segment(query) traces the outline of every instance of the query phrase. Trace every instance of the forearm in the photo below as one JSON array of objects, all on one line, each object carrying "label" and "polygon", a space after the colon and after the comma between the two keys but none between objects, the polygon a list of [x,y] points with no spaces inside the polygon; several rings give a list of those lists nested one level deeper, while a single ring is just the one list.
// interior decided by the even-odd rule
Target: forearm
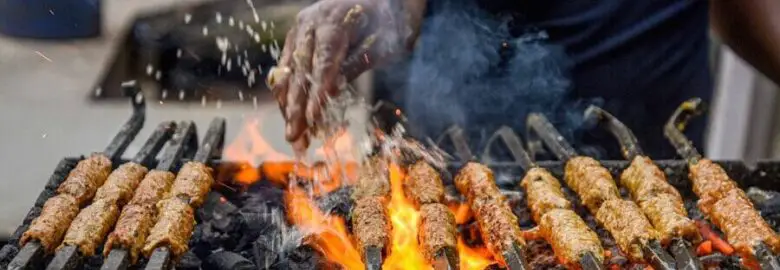
[{"label": "forearm", "polygon": [[713,29],[723,42],[757,69],[778,84],[780,84],[780,15],[780,1],[772,0],[712,0],[710,4],[710,22]]},{"label": "forearm", "polygon": [[411,35],[407,39],[407,48],[411,48],[413,47],[419,33],[425,11],[427,0],[402,0],[408,24],[411,30]]}]

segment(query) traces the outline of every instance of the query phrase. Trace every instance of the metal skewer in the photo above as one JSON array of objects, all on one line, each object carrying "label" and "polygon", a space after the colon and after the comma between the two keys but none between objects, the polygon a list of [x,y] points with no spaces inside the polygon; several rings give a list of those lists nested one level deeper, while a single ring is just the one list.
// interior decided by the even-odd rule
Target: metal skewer
[{"label": "metal skewer", "polygon": [[[157,155],[171,136],[175,128],[176,124],[173,122],[162,122],[155,130],[138,153],[134,157],[131,162],[144,165],[148,165],[153,158]],[[75,269],[81,266],[81,260],[83,256],[80,255],[78,246],[69,245],[65,245],[58,250],[55,254],[55,256],[46,268],[48,270],[70,270]]]},{"label": "metal skewer", "polygon": [[[535,168],[540,168],[534,161],[533,159],[524,148],[521,140],[517,134],[509,127],[505,126],[498,129],[495,134],[496,138],[491,138],[491,140],[501,138],[508,147],[516,162],[518,162],[523,169],[527,172]],[[590,252],[585,252],[580,258],[579,263],[583,270],[605,270],[603,262],[599,261],[595,255]],[[482,157],[488,157],[490,152],[486,150]]]},{"label": "metal skewer", "polygon": [[[697,164],[703,157],[696,149],[693,144],[683,133],[689,121],[693,118],[700,115],[706,110],[703,101],[699,98],[692,98],[682,103],[675,111],[664,127],[664,134],[676,149],[678,154],[684,158],[689,164],[689,166]],[[752,254],[758,261],[762,269],[773,270],[780,270],[780,262],[777,257],[777,255],[772,253],[765,243],[761,242],[754,247],[754,254]]]},{"label": "metal skewer", "polygon": [[[119,160],[126,149],[143,127],[145,120],[145,110],[146,106],[145,99],[141,96],[138,88],[133,84],[122,84],[124,91],[131,97],[131,104],[133,109],[131,117],[126,121],[112,140],[102,153],[113,162]],[[32,241],[25,244],[20,251],[8,265],[8,270],[17,270],[36,269],[40,267],[46,255],[41,244],[37,241]]]},{"label": "metal skewer", "polygon": [[664,134],[669,140],[676,150],[678,154],[682,157],[691,165],[697,164],[702,157],[693,144],[683,133],[683,131],[690,119],[703,113],[705,109],[702,100],[698,98],[694,98],[685,102],[678,107],[664,127]]},{"label": "metal skewer", "polygon": [[438,270],[455,270],[459,269],[459,259],[457,253],[457,251],[451,248],[445,248],[441,250],[440,249],[439,253],[435,258],[433,264],[433,269]]},{"label": "metal skewer", "polygon": [[[185,154],[185,147],[197,148],[197,133],[195,123],[190,121],[180,123],[176,132],[172,137],[167,148],[163,153],[159,163],[157,165],[156,170],[163,171],[172,171],[178,165]],[[124,270],[131,266],[130,255],[128,251],[124,249],[117,248],[111,250],[100,269],[103,270]]]},{"label": "metal skewer", "polygon": [[[224,145],[224,138],[226,126],[225,119],[223,118],[215,118],[210,124],[208,131],[204,137],[203,142],[195,155],[193,161],[208,164],[211,160],[213,158],[221,156],[222,149]],[[172,269],[173,260],[171,252],[169,248],[166,246],[156,248],[151,255],[145,268],[147,270],[163,270]]]},{"label": "metal skewer", "polygon": [[[631,130],[627,127],[619,120],[611,114],[601,108],[591,105],[585,112],[585,119],[590,119],[597,120],[599,124],[606,128],[609,132],[613,134],[620,144],[623,155],[629,162],[640,156],[645,156],[636,137]],[[704,268],[696,255],[694,255],[690,249],[691,243],[687,240],[680,238],[675,238],[670,246],[669,250],[674,256],[676,262],[675,269],[685,269],[696,270]]]},{"label": "metal skewer", "polygon": [[364,249],[364,257],[363,259],[365,263],[365,270],[381,270],[383,262],[382,251],[380,247],[369,246]]},{"label": "metal skewer", "polygon": [[[541,140],[556,157],[562,161],[567,162],[578,155],[575,150],[542,114],[532,113],[528,115],[527,124],[527,128],[529,144],[529,148],[534,145],[539,145]],[[642,249],[645,260],[649,262],[654,269],[659,270],[666,269],[671,270],[675,269],[675,262],[671,255],[664,251],[656,240],[652,240],[647,244],[643,244]]]}]

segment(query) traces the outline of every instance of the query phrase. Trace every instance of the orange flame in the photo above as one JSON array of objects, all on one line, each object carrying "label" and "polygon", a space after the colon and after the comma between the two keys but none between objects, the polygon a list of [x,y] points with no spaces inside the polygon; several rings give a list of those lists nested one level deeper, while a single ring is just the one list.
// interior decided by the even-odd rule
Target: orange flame
[{"label": "orange flame", "polygon": [[341,265],[348,270],[363,270],[365,268],[360,255],[349,235],[343,218],[323,214],[310,199],[306,193],[294,186],[290,186],[285,193],[285,199],[287,207],[288,219],[302,231],[306,233],[310,233],[314,238],[310,243],[313,247],[323,253],[328,259]]},{"label": "orange flame", "polygon": [[389,175],[391,186],[391,198],[388,208],[388,213],[392,224],[391,243],[391,250],[389,255],[383,265],[383,269],[432,269],[432,267],[423,256],[418,244],[418,227],[420,216],[413,203],[405,197],[403,189],[404,174],[400,168],[394,164],[389,165]]},{"label": "orange flame", "polygon": [[[491,265],[496,263],[489,251],[484,247],[474,247],[468,246],[460,235],[458,235],[458,239],[457,248],[460,262],[458,267],[462,270],[482,270]],[[473,216],[467,203],[450,203],[448,206],[455,216],[456,222],[459,225],[467,223]]]},{"label": "orange flame", "polygon": [[484,270],[489,266],[495,263],[486,247],[478,247],[477,248],[471,247],[465,244],[462,238],[459,235],[457,245],[460,263],[459,267],[462,270]]},{"label": "orange flame", "polygon": [[[326,166],[317,166],[313,169],[291,161],[292,157],[274,149],[261,133],[262,124],[260,119],[255,118],[246,120],[242,128],[235,139],[225,148],[224,155],[226,159],[238,161],[242,163],[234,178],[239,182],[245,184],[250,184],[260,180],[262,176],[279,185],[285,186],[290,175],[295,171],[298,177],[311,180],[327,182],[324,190],[328,191],[340,186],[344,177],[351,178],[357,165],[345,163],[346,160],[354,160],[353,146],[355,145],[353,137],[344,130],[338,132],[333,138],[328,140],[321,146],[314,149],[314,160],[325,160],[331,163],[340,163]],[[262,168],[258,171],[255,167],[262,162]],[[281,162],[275,165],[270,162]]]}]

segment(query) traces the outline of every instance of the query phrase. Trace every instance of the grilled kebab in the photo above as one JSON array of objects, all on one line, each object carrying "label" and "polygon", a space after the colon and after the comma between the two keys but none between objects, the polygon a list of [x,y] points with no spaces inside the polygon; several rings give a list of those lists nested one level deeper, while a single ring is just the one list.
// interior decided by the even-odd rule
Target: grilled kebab
[{"label": "grilled kebab", "polygon": [[389,250],[389,244],[391,225],[385,207],[389,199],[390,185],[388,181],[388,166],[386,162],[380,158],[376,157],[371,157],[363,163],[358,174],[358,180],[352,194],[352,198],[355,204],[352,213],[352,229],[357,241],[361,253],[366,256],[365,252],[369,248],[374,248],[385,251]]},{"label": "grilled kebab", "polygon": [[628,190],[632,198],[639,206],[642,211],[648,218],[660,235],[662,244],[668,244],[674,237],[679,237],[695,243],[700,240],[700,234],[693,220],[688,218],[682,198],[678,191],[667,182],[665,175],[647,156],[636,156],[629,167],[620,175],[620,183]]},{"label": "grilled kebab", "polygon": [[112,162],[103,154],[93,154],[92,156],[79,162],[75,168],[70,172],[66,179],[57,190],[58,195],[51,198],[45,203],[39,217],[33,220],[29,228],[25,231],[20,239],[20,246],[24,246],[27,242],[35,240],[39,242],[47,253],[53,252],[61,242],[68,228],[79,212],[80,207],[90,201],[99,187],[104,183],[111,172]]},{"label": "grilled kebab", "polygon": [[129,162],[122,165],[111,173],[105,183],[96,192],[95,200],[78,214],[71,224],[66,233],[63,241],[61,247],[67,246],[76,246],[82,256],[92,256],[116,222],[120,209],[133,195],[135,189],[148,170],[142,165],[133,162]]},{"label": "grilled kebab", "polygon": [[780,238],[759,214],[747,196],[727,174],[720,166],[707,159],[703,159],[690,166],[689,178],[692,180],[694,192],[699,196],[699,207],[711,220],[714,224],[724,232],[726,239],[740,254],[749,258],[755,254],[754,245],[764,242],[774,253],[780,252]]},{"label": "grilled kebab", "polygon": [[407,195],[416,205],[420,213],[421,218],[419,226],[420,229],[418,237],[425,257],[429,262],[433,263],[437,256],[448,249],[453,252],[457,250],[456,227],[455,219],[454,215],[447,206],[443,204],[445,191],[440,177],[437,171],[427,163],[423,161],[419,161],[409,167],[406,181],[404,188]]},{"label": "grilled kebab", "polygon": [[466,197],[479,226],[480,233],[488,249],[494,257],[506,263],[503,253],[508,250],[515,250],[514,245],[518,245],[519,249],[525,247],[525,242],[521,234],[517,219],[511,210],[506,200],[495,184],[493,172],[487,167],[481,164],[470,162],[460,170],[455,179],[455,184],[458,191]]},{"label": "grilled kebab", "polygon": [[558,260],[570,269],[577,269],[580,265],[580,260],[586,253],[590,253],[600,262],[604,261],[604,253],[598,235],[590,229],[587,225],[572,209],[572,204],[565,198],[559,181],[546,170],[539,168],[533,168],[527,172],[521,183],[527,194],[527,201],[534,220],[538,225],[540,234],[552,246]]},{"label": "grilled kebab", "polygon": [[645,257],[642,246],[647,246],[652,240],[660,240],[661,236],[653,227],[635,202],[623,200],[620,196],[617,187],[609,171],[597,161],[589,157],[576,156],[570,159],[565,166],[565,181],[580,197],[584,205],[595,215],[597,220],[604,228],[608,230],[622,251],[633,261],[643,261]]},{"label": "grilled kebab", "polygon": [[[173,183],[170,192],[156,205],[158,214],[156,222],[150,231],[141,251],[148,258],[157,247],[170,247],[172,257],[177,258],[185,253],[188,248],[188,243],[194,228],[194,208],[198,207],[204,202],[214,180],[211,174],[211,169],[203,163],[192,161],[183,165]],[[150,183],[149,194],[137,200],[152,201],[159,196],[162,189],[168,180],[160,178],[154,185]],[[134,243],[133,248],[137,248]]]},{"label": "grilled kebab", "polygon": [[104,256],[108,256],[112,249],[117,248],[128,250],[132,262],[135,263],[152,226],[157,216],[157,210],[156,205],[160,201],[171,186],[176,176],[171,172],[159,170],[153,170],[146,175],[139,185],[129,204],[123,208],[116,225],[114,231],[109,234],[104,250]]}]

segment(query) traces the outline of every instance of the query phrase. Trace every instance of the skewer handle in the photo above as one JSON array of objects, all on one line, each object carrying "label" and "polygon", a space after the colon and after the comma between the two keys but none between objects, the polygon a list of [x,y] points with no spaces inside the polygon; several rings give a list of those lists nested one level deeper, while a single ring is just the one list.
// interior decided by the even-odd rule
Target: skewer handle
[{"label": "skewer handle", "polygon": [[145,165],[151,163],[159,152],[165,145],[166,143],[171,137],[176,128],[176,123],[172,121],[160,123],[158,126],[153,132],[149,139],[145,142],[140,151],[136,154],[132,160],[135,163]]},{"label": "skewer handle", "polygon": [[499,138],[502,140],[509,150],[511,154],[518,163],[527,171],[537,166],[524,148],[522,140],[519,137],[509,126],[501,126],[489,140],[481,158],[482,162],[490,163],[491,149],[492,144]]},{"label": "skewer handle", "polygon": [[377,247],[369,246],[364,249],[364,257],[363,259],[365,263],[365,270],[381,270],[383,262],[382,254],[382,250]]},{"label": "skewer handle", "polygon": [[586,252],[588,253],[583,254],[580,260],[580,264],[583,270],[604,270],[604,264],[597,259],[596,258],[591,252]]},{"label": "skewer handle", "polygon": [[766,270],[780,270],[780,262],[778,259],[763,242],[754,247],[755,252],[755,256],[759,262],[761,269]]},{"label": "skewer handle", "polygon": [[41,259],[44,254],[44,250],[40,243],[36,241],[32,241],[25,244],[24,246],[14,258],[8,265],[8,270],[23,270],[40,269],[42,265]]},{"label": "skewer handle", "polygon": [[538,145],[538,141],[542,141],[557,158],[562,161],[567,161],[577,155],[576,151],[555,128],[544,115],[537,113],[530,113],[526,121],[527,130],[528,149],[534,149],[534,145]]},{"label": "skewer handle", "polygon": [[667,252],[663,250],[659,243],[656,241],[650,241],[647,245],[643,245],[642,247],[645,258],[655,270],[675,270],[675,260]]},{"label": "skewer handle", "polygon": [[[183,157],[185,149],[193,140],[197,140],[197,136],[196,125],[191,121],[188,121],[179,123],[177,131],[172,137],[168,146],[168,149],[165,151],[160,159],[160,163],[156,167],[158,170],[169,171],[173,169],[181,159]],[[197,141],[193,144],[197,147]]]},{"label": "skewer handle", "polygon": [[691,118],[702,114],[704,110],[703,101],[699,98],[693,98],[681,104],[676,110],[665,125],[664,128],[664,134],[675,148],[679,155],[688,161],[689,164],[694,164],[703,158],[689,139],[682,133]]},{"label": "skewer handle", "polygon": [[678,238],[671,241],[669,249],[675,258],[676,265],[676,269],[687,270],[699,270],[704,268],[697,256],[693,254],[687,241]]},{"label": "skewer handle", "polygon": [[528,265],[525,254],[522,248],[517,244],[513,243],[511,249],[503,252],[503,256],[506,263],[507,269],[512,270],[525,270],[532,269]]},{"label": "skewer handle", "polygon": [[586,110],[583,117],[587,120],[595,120],[599,122],[597,123],[607,129],[618,141],[621,147],[622,153],[625,158],[632,161],[635,157],[643,155],[643,152],[636,137],[630,129],[613,115],[599,107],[591,105]]},{"label": "skewer handle", "polygon": [[226,122],[224,118],[219,117],[212,120],[200,148],[195,154],[194,161],[195,161],[207,164],[211,158],[221,155],[222,148],[224,145],[224,141],[226,126]]},{"label": "skewer handle", "polygon": [[450,139],[455,149],[456,155],[464,162],[472,161],[475,158],[470,149],[463,129],[459,126],[453,125],[444,132],[441,136],[436,139],[435,145],[441,145],[442,141],[446,138]]},{"label": "skewer handle", "polygon": [[147,270],[166,270],[171,269],[172,260],[171,259],[171,254],[170,250],[166,247],[160,247],[155,249],[151,256],[150,256],[147,264],[145,268]]},{"label": "skewer handle", "polygon": [[459,269],[459,259],[456,251],[451,248],[445,248],[440,250],[434,260],[433,265],[433,270],[455,270]]},{"label": "skewer handle", "polygon": [[55,256],[49,264],[45,270],[69,270],[76,269],[80,266],[81,262],[81,256],[78,251],[78,247],[68,245],[63,247],[57,251]]},{"label": "skewer handle", "polygon": [[113,161],[119,159],[129,145],[142,128],[145,121],[145,110],[146,106],[144,98],[134,80],[127,83],[123,83],[122,87],[127,95],[131,96],[131,103],[133,107],[133,112],[131,117],[121,128],[118,134],[114,137],[109,145],[103,152],[107,157]]},{"label": "skewer handle", "polygon": [[127,269],[130,265],[130,258],[129,254],[126,250],[120,249],[112,249],[107,258],[106,257],[104,262],[100,269],[103,270],[123,270]]}]

